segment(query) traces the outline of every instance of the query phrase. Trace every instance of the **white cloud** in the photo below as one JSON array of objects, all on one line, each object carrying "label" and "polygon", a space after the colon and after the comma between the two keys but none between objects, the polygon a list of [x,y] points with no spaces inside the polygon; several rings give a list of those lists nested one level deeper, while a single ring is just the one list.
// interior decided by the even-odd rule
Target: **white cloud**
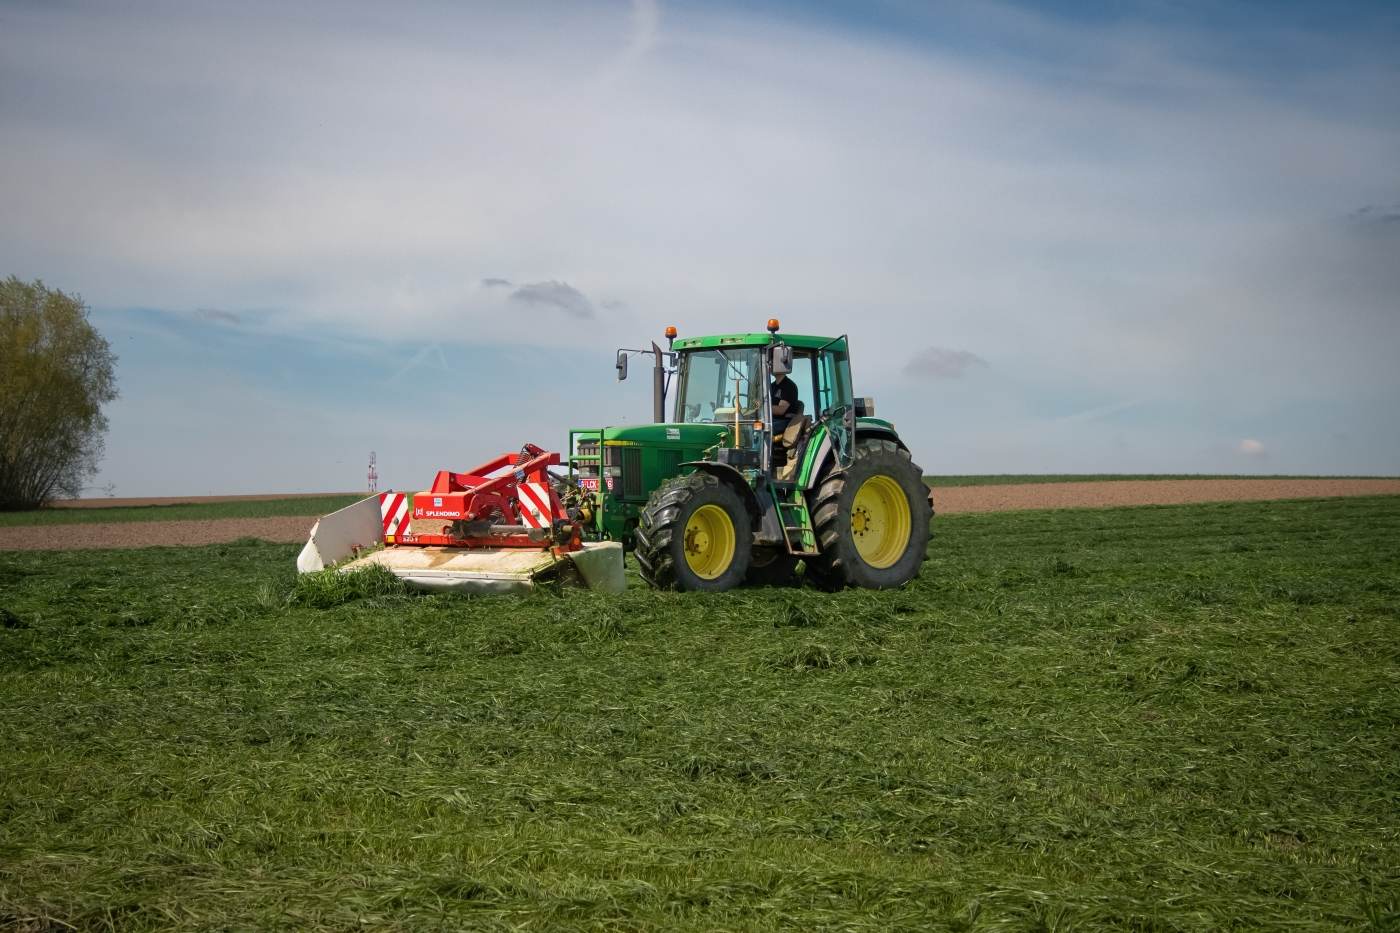
[{"label": "white cloud", "polygon": [[1250,457],[1263,457],[1267,452],[1263,443],[1255,439],[1249,438],[1241,440],[1237,446],[1238,452]]},{"label": "white cloud", "polygon": [[952,379],[959,378],[973,368],[987,366],[986,360],[968,351],[929,346],[915,354],[904,367],[904,375],[918,379]]},{"label": "white cloud", "polygon": [[[943,347],[976,347],[931,368],[964,373],[992,358],[963,411],[1019,437],[1052,423],[1046,442],[1115,456],[1103,414],[1137,410],[1133,398],[1195,407],[1246,422],[1298,398],[1357,399],[1400,392],[1390,355],[1400,342],[1394,236],[1352,236],[1348,213],[1397,200],[1393,166],[1400,163],[1399,76],[1384,56],[1351,47],[1316,74],[1288,66],[1259,80],[1230,63],[1229,46],[1208,28],[1067,24],[1011,6],[970,4],[945,11],[1037,56],[984,55],[712,7],[637,3],[422,7],[411,17],[370,4],[326,8],[172,3],[75,11],[48,4],[7,10],[0,41],[0,85],[27,90],[0,98],[0,201],[18,222],[0,228],[1,273],[44,278],[105,307],[221,308],[266,328],[393,341],[424,332],[441,341],[578,344],[572,320],[591,312],[587,339],[597,346],[628,345],[672,322],[687,334],[751,329],[775,314],[794,332],[850,334],[860,391],[890,396],[899,425],[924,443],[1001,450],[995,438],[966,426],[949,439],[936,408],[896,391],[902,367],[932,333]],[[556,320],[524,329],[515,295],[555,283],[572,291]],[[1074,398],[1053,410],[1082,412],[1073,437],[1034,403],[1057,392]],[[1253,38],[1307,51],[1328,37],[1272,36],[1265,27]],[[939,392],[953,392],[970,380],[942,380]]]},{"label": "white cloud", "polygon": [[[633,9],[556,7],[432,14],[367,43],[354,15],[338,27],[317,17],[232,18],[219,7],[169,7],[163,16],[17,16],[5,53],[54,110],[6,117],[5,196],[32,220],[12,252],[77,279],[103,281],[101,301],[179,307],[204,303],[284,307],[289,319],[385,336],[409,325],[470,319],[491,332],[499,300],[469,284],[508,269],[513,281],[566,280],[586,294],[615,294],[644,312],[704,321],[724,307],[736,318],[800,308],[808,330],[839,330],[851,308],[887,324],[934,318],[965,346],[959,330],[1040,348],[1066,348],[1065,329],[1102,331],[1115,345],[1225,250],[1235,254],[1290,223],[1365,204],[1397,147],[1395,127],[1287,106],[1228,75],[1193,66],[1159,37],[1054,30],[1043,18],[998,9],[999,28],[1087,56],[1091,80],[1068,86],[961,58],[756,19],[659,12],[653,3]],[[45,48],[64,40],[81,53],[65,78],[49,72]],[[1133,95],[1140,85],[1168,99]]]}]

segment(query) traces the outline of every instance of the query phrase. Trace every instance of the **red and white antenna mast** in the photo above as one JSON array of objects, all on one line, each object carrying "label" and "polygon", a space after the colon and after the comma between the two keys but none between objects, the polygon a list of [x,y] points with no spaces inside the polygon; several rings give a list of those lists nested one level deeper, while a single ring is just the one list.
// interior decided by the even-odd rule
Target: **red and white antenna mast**
[{"label": "red and white antenna mast", "polygon": [[378,475],[376,466],[377,460],[376,453],[372,450],[369,455],[367,478],[369,493],[376,493],[378,490]]}]

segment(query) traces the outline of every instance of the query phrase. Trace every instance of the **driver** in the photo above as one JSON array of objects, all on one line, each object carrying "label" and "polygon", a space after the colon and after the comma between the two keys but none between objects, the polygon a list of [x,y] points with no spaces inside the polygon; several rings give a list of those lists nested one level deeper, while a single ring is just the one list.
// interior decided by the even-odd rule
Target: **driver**
[{"label": "driver", "polygon": [[774,435],[779,435],[786,429],[791,421],[798,402],[798,388],[785,374],[775,374],[770,389]]}]

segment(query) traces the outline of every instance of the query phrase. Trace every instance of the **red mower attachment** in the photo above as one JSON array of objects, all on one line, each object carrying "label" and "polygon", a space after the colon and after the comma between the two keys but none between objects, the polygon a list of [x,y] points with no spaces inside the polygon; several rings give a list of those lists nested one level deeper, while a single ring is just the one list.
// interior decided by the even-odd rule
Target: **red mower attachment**
[{"label": "red mower attachment", "polygon": [[[561,456],[527,443],[518,453],[508,453],[465,473],[439,471],[430,490],[409,496],[402,493],[379,493],[317,520],[297,561],[298,572],[350,572],[378,565],[417,589],[485,593],[523,593],[544,580],[616,594],[626,589],[622,546],[617,541],[582,541],[580,525],[570,519],[551,485],[549,467],[561,463]],[[414,525],[433,530],[415,534]]]},{"label": "red mower attachment", "polygon": [[446,470],[438,472],[430,489],[414,495],[411,516],[415,528],[440,522],[440,532],[411,532],[394,534],[393,545],[495,548],[499,547],[552,548],[557,552],[578,551],[582,546],[579,527],[571,522],[551,485],[548,467],[561,463],[561,455],[526,443],[519,452],[506,453],[463,474]]}]

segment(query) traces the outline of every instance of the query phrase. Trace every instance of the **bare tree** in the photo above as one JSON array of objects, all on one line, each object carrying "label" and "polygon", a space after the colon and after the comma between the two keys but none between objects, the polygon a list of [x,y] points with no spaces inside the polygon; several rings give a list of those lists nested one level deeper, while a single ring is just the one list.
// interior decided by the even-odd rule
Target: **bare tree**
[{"label": "bare tree", "polygon": [[107,423],[101,407],[116,398],[114,356],[108,343],[88,320],[88,308],[79,297],[45,287],[41,281],[26,283],[13,276],[0,282],[0,510],[37,508],[57,495],[77,496],[100,460]]}]

